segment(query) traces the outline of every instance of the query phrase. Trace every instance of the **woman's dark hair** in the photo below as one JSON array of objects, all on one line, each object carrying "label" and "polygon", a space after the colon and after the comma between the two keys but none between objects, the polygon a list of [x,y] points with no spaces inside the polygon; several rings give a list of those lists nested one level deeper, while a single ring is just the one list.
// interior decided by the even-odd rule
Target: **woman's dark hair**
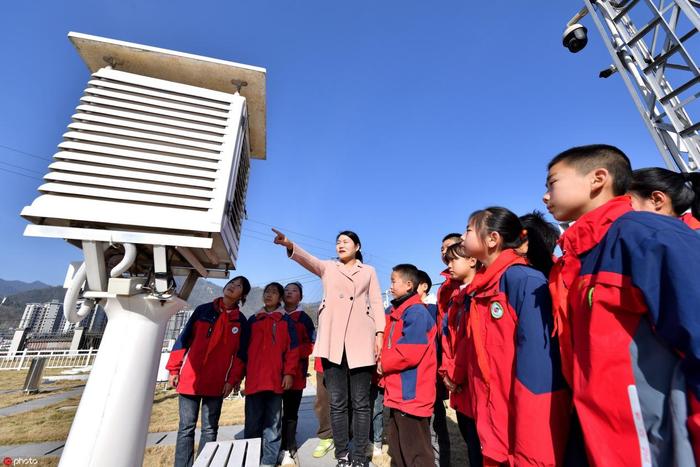
[{"label": "woman's dark hair", "polygon": [[281,304],[284,293],[284,289],[282,285],[280,283],[276,282],[271,282],[264,287],[263,292],[264,293],[271,287],[276,289],[278,293],[279,297],[279,303],[277,304]]},{"label": "woman's dark hair", "polygon": [[[517,215],[508,209],[501,207],[490,207],[472,213],[469,219],[470,226],[476,231],[480,238],[484,239],[491,232],[498,232],[503,241],[502,249],[516,249],[522,246],[524,242],[528,239],[526,231]],[[551,255],[542,244],[538,244],[538,242],[534,242],[528,245],[527,259],[532,266],[546,274],[545,270],[541,269],[543,266],[543,258],[548,255],[551,263]]]},{"label": "woman's dark hair", "polygon": [[355,258],[360,261],[363,261],[363,257],[361,252],[361,243],[359,237],[356,233],[352,231],[347,230],[339,233],[336,238],[336,243],[340,236],[346,236],[350,238],[353,242],[360,247],[360,248],[355,255]]},{"label": "woman's dark hair", "polygon": [[241,305],[245,304],[247,296],[251,289],[251,285],[249,281],[246,277],[240,275],[233,278],[227,282],[224,288],[236,280],[240,280],[242,285],[243,291],[241,301]]},{"label": "woman's dark hair", "polygon": [[548,277],[554,262],[552,256],[558,240],[560,236],[560,232],[558,228],[546,220],[542,212],[536,210],[520,217],[523,227],[527,232],[526,236],[528,243],[528,251],[531,247],[537,252],[535,257],[529,258],[532,266],[541,271]]},{"label": "woman's dark hair", "polygon": [[633,173],[633,180],[630,186],[629,191],[643,198],[650,198],[654,191],[664,192],[671,200],[672,207],[676,216],[680,216],[690,208],[692,215],[696,218],[700,218],[700,173],[680,173],[662,168],[655,167],[636,170]]}]

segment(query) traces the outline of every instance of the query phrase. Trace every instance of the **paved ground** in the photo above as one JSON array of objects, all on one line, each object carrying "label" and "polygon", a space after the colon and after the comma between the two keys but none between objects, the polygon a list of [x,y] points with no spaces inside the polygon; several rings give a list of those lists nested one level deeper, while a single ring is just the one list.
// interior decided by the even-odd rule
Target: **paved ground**
[{"label": "paved ground", "polygon": [[[335,465],[332,452],[320,459],[313,458],[311,454],[319,440],[316,436],[317,422],[313,409],[315,388],[311,386],[305,389],[300,408],[297,435],[297,440],[299,444],[299,465],[305,467],[330,467]],[[64,445],[66,441],[54,441],[28,444],[0,446],[0,458],[9,457],[22,457],[60,456]],[[0,416],[4,416],[25,411],[37,409],[80,394],[82,388],[39,399],[0,410]],[[147,440],[147,446],[160,445],[174,445],[176,440],[176,432],[163,432],[159,433],[149,433]],[[243,425],[220,427],[218,439],[225,440],[243,437]],[[195,436],[199,438],[199,429]],[[5,414],[1,411],[10,411]]]},{"label": "paved ground", "polygon": [[83,391],[84,387],[79,387],[81,388],[74,389],[57,394],[51,395],[8,407],[0,408],[0,417],[4,417],[21,413],[40,409],[67,399],[81,395]]}]

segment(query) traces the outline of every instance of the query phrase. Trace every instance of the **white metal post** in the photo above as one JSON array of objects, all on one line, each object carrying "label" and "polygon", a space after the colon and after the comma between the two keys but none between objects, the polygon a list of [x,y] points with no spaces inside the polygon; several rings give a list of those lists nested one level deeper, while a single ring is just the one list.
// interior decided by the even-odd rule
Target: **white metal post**
[{"label": "white metal post", "polygon": [[70,431],[59,466],[130,467],[142,465],[161,349],[167,319],[186,306],[186,302],[176,297],[163,301],[143,295],[109,298],[105,307],[108,318],[108,323],[91,373]]}]

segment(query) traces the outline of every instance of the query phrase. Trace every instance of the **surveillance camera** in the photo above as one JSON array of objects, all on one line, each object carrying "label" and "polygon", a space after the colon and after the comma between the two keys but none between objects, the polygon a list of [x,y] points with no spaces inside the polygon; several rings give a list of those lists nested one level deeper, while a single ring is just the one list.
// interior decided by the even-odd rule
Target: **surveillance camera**
[{"label": "surveillance camera", "polygon": [[588,40],[586,27],[578,23],[574,23],[566,28],[563,34],[563,44],[571,53],[576,53],[582,50],[586,45]]}]

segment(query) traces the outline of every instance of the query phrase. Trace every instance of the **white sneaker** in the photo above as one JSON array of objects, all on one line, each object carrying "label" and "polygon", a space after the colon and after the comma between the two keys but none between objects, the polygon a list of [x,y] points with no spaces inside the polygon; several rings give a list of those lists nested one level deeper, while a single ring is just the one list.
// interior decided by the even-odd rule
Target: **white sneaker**
[{"label": "white sneaker", "polygon": [[285,450],[282,454],[282,461],[280,462],[280,466],[283,467],[295,467],[296,463],[293,457],[290,452],[290,451]]},{"label": "white sneaker", "polygon": [[382,444],[373,444],[372,457],[373,458],[375,458],[382,457],[383,453]]}]

